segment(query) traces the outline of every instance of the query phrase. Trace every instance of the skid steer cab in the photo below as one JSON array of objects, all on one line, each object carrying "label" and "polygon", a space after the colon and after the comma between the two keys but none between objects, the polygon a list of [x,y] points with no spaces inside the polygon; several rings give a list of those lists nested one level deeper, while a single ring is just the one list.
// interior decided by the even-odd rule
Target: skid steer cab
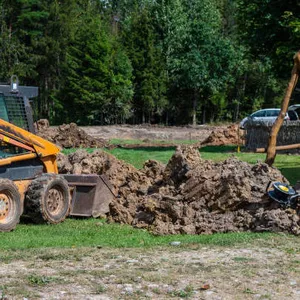
[{"label": "skid steer cab", "polygon": [[[30,127],[30,107],[26,109],[26,104],[19,90],[14,94],[7,90],[0,94],[0,231],[9,231],[15,228],[19,221],[22,214],[26,215],[37,223],[45,223],[56,224],[62,222],[69,215],[75,216],[98,217],[109,211],[109,204],[114,196],[110,182],[104,176],[92,175],[58,175],[57,158],[59,151],[57,146],[29,131]],[[19,106],[8,105],[15,98],[19,102]],[[20,127],[14,124],[25,125]]]}]

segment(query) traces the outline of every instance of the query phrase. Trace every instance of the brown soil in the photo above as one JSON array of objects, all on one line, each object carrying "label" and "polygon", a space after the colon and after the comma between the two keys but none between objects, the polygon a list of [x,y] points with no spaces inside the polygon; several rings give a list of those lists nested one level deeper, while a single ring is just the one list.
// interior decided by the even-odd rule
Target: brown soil
[{"label": "brown soil", "polygon": [[48,120],[42,119],[37,122],[36,125],[37,134],[43,138],[48,140],[54,143],[63,148],[100,148],[108,146],[108,142],[103,139],[99,138],[95,138],[89,135],[83,130],[78,127],[75,123],[65,124],[54,128],[49,126]]},{"label": "brown soil", "polygon": [[242,143],[243,141],[243,133],[241,130],[239,133],[239,125],[237,124],[233,124],[225,128],[224,127],[220,127],[213,130],[210,134],[204,141],[200,142],[200,145],[206,146],[207,145],[212,145],[216,146],[225,145],[238,145]]},{"label": "brown soil", "polygon": [[61,154],[59,158],[59,168],[61,173],[87,174],[94,173],[107,175],[114,187],[114,191],[118,195],[110,205],[109,221],[130,224],[137,227],[148,229],[158,234],[174,234],[178,233],[199,234],[206,234],[218,232],[254,231],[290,232],[296,234],[300,233],[298,214],[293,210],[283,210],[276,202],[269,200],[265,193],[266,186],[271,181],[287,181],[278,170],[261,163],[252,166],[233,157],[223,162],[216,163],[211,161],[202,160],[197,148],[190,146],[179,146],[167,165],[165,166],[155,161],[147,161],[142,169],[138,170],[126,163],[103,151],[96,151],[91,154],[81,150],[67,156]]},{"label": "brown soil", "polygon": [[224,128],[224,126],[219,127],[202,125],[194,126],[162,126],[154,125],[145,124],[141,125],[120,125],[98,126],[87,126],[79,127],[90,135],[97,138],[98,137],[106,139],[120,139],[127,140],[125,139],[142,140],[146,140],[150,143],[156,143],[160,141],[173,143],[175,141],[196,141],[200,142],[207,138],[211,132],[213,130],[217,128]]},{"label": "brown soil", "polygon": [[[102,147],[107,147],[111,148],[116,147],[130,148],[151,147],[172,147],[176,145],[176,141],[198,141],[199,146],[212,145],[238,145],[243,139],[238,137],[238,125],[234,124],[226,127],[222,126],[217,127],[209,126],[181,127],[173,127],[149,125],[121,125],[85,127],[79,127],[74,123],[66,124],[56,127],[50,127],[47,119],[41,119],[36,124],[38,135],[55,143],[64,148],[93,147],[101,148]],[[142,140],[143,144],[113,145],[109,145],[108,141],[111,139],[133,139]]]}]

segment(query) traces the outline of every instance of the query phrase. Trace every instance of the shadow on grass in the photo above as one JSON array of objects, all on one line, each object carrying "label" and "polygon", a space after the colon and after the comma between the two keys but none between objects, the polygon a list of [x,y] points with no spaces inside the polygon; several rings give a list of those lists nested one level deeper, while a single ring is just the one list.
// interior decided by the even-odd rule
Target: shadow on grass
[{"label": "shadow on grass", "polygon": [[297,184],[295,183],[298,181],[300,181],[300,166],[298,167],[294,167],[280,168],[280,167],[278,168],[281,172],[289,181],[291,185]]},{"label": "shadow on grass", "polygon": [[33,225],[37,225],[37,223],[33,222],[31,218],[25,215],[21,215],[20,220],[20,224]]},{"label": "shadow on grass", "polygon": [[221,152],[226,153],[224,152],[230,153],[237,152],[237,146],[235,145],[226,145],[222,146],[205,146],[201,148],[200,147],[200,152],[213,153],[219,153]]},{"label": "shadow on grass", "polygon": [[169,151],[174,151],[176,148],[176,146],[165,147],[155,146],[152,146],[148,147],[144,147],[128,148],[116,148],[113,150],[118,149],[124,149],[128,151],[142,151],[149,152],[158,151],[162,152]]}]

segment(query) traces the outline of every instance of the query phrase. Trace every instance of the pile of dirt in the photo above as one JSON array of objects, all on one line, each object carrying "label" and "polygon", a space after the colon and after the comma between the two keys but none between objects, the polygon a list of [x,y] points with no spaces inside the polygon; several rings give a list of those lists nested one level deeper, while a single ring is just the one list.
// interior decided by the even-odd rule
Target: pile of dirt
[{"label": "pile of dirt", "polygon": [[244,139],[242,130],[239,133],[239,127],[237,124],[233,124],[225,128],[221,127],[222,128],[217,128],[211,132],[211,133],[205,140],[200,143],[200,146],[206,146],[211,145],[215,146],[228,145],[237,145],[242,143]]},{"label": "pile of dirt", "polygon": [[48,120],[42,119],[36,122],[37,135],[38,135],[47,140],[56,144],[62,148],[100,148],[108,146],[108,142],[102,139],[96,138],[89,135],[83,130],[78,127],[75,123],[65,124],[61,125],[57,127],[50,127]]},{"label": "pile of dirt", "polygon": [[198,149],[190,146],[180,146],[176,151],[166,166],[154,161],[147,161],[143,168],[139,170],[107,153],[98,150],[91,154],[81,150],[67,156],[61,155],[59,159],[59,168],[61,173],[90,174],[88,173],[106,174],[114,187],[117,196],[111,204],[108,220],[132,225],[141,228],[146,228],[158,234],[175,234],[179,233],[198,234],[208,234],[217,232],[262,231],[300,233],[300,223],[298,215],[295,211],[282,209],[278,203],[270,200],[265,194],[265,189],[269,181],[287,181],[278,170],[261,163],[253,165],[240,161],[233,157],[218,163],[201,159]]}]

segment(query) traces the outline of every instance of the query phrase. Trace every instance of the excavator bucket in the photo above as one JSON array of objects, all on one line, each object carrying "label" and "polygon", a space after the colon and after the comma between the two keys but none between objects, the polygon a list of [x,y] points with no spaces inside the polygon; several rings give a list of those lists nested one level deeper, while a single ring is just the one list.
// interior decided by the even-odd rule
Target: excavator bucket
[{"label": "excavator bucket", "polygon": [[70,215],[73,216],[99,217],[109,212],[109,203],[113,200],[114,196],[113,188],[111,184],[105,175],[64,175],[64,177],[68,182],[70,189],[72,198],[71,199],[71,206]]}]

